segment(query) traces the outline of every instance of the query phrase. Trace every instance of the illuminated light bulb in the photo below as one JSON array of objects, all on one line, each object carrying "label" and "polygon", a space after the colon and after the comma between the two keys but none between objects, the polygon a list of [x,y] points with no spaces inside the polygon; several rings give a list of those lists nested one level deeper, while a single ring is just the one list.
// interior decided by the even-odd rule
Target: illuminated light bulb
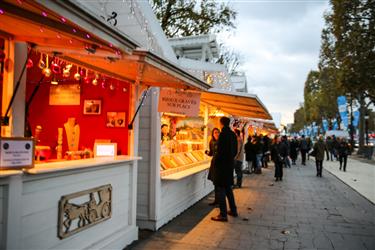
[{"label": "illuminated light bulb", "polygon": [[49,57],[47,54],[46,59],[46,65],[44,69],[43,68],[42,72],[46,77],[50,77],[52,73],[51,69],[49,69]]},{"label": "illuminated light bulb", "polygon": [[73,42],[73,40],[70,39],[69,42],[71,45]]},{"label": "illuminated light bulb", "polygon": [[74,27],[72,30],[75,34],[77,31]]},{"label": "illuminated light bulb", "polygon": [[77,66],[77,70],[75,74],[74,75],[74,79],[78,81],[81,79],[81,75],[80,75],[78,67]]},{"label": "illuminated light bulb", "polygon": [[98,85],[98,81],[95,77],[92,81],[92,83],[95,87],[96,86]]},{"label": "illuminated light bulb", "polygon": [[122,90],[124,93],[127,92],[127,88],[125,87],[124,86]]},{"label": "illuminated light bulb", "polygon": [[64,23],[66,22],[66,19],[63,17],[62,16],[60,20]]},{"label": "illuminated light bulb", "polygon": [[113,90],[111,91],[115,90],[115,88],[114,84],[111,83],[110,86],[110,90]]},{"label": "illuminated light bulb", "polygon": [[46,12],[44,11],[42,11],[42,16],[47,17],[48,16]]},{"label": "illuminated light bulb", "polygon": [[4,14],[4,12],[1,8],[0,11],[0,15]]},{"label": "illuminated light bulb", "polygon": [[89,40],[90,39],[90,35],[88,34],[86,34],[86,36]]}]

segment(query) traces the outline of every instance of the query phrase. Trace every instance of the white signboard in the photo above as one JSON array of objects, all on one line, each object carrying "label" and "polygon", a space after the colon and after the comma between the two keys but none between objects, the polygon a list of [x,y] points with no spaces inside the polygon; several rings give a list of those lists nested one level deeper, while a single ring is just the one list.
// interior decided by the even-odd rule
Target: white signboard
[{"label": "white signboard", "polygon": [[32,168],[34,164],[34,142],[32,139],[20,138],[0,138],[0,169],[15,169],[28,168]]},{"label": "white signboard", "polygon": [[200,99],[200,93],[195,93],[182,91],[174,89],[161,89],[160,93],[159,98],[158,112],[166,112],[180,114],[193,117],[199,115]]},{"label": "white signboard", "polygon": [[79,84],[71,84],[63,85],[61,84],[56,86],[52,85],[50,86],[49,105],[80,105],[80,88]]}]

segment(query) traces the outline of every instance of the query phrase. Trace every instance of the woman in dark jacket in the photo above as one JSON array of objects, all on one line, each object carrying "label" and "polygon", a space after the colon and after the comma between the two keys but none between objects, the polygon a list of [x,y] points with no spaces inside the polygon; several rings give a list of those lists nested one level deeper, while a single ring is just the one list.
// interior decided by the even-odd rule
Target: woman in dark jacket
[{"label": "woman in dark jacket", "polygon": [[[220,131],[218,128],[214,128],[212,131],[211,139],[209,145],[209,150],[204,151],[207,155],[212,157],[211,161],[208,175],[208,179],[212,181],[213,183],[213,174],[215,162],[215,157],[217,154],[217,144],[220,133]],[[216,185],[215,187],[215,200],[211,203],[208,204],[212,206],[213,206],[218,204],[217,191]]]},{"label": "woman in dark jacket", "polygon": [[343,166],[343,170],[345,172],[346,172],[347,158],[350,153],[350,147],[346,140],[346,139],[342,138],[338,145],[338,153],[340,164],[340,166],[339,170],[341,170]]},{"label": "woman in dark jacket", "polygon": [[253,147],[252,138],[250,135],[247,140],[247,142],[244,147],[245,151],[245,160],[246,160],[248,165],[248,169],[249,173],[252,173],[255,169],[256,164],[255,157],[255,153]]},{"label": "woman in dark jacket", "polygon": [[275,173],[274,177],[277,179],[274,181],[282,181],[283,173],[283,167],[282,169],[283,160],[281,156],[280,147],[281,147],[280,142],[280,138],[276,135],[274,139],[273,140],[271,147],[271,158],[274,163],[275,167]]}]

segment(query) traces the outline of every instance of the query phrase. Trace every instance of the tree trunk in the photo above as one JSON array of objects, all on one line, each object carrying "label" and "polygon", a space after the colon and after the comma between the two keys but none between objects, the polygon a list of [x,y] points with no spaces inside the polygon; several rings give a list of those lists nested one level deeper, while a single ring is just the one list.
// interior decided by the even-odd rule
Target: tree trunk
[{"label": "tree trunk", "polygon": [[362,154],[362,153],[364,150],[364,144],[365,122],[365,118],[364,120],[366,108],[364,97],[365,96],[361,95],[359,97],[359,102],[360,106],[359,111],[360,109],[359,126],[359,147],[358,154]]}]

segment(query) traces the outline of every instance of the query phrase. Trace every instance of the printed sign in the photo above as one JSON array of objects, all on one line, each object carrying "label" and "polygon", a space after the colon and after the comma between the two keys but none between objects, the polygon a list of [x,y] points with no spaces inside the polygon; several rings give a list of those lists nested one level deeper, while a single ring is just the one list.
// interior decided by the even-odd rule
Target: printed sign
[{"label": "printed sign", "polygon": [[198,93],[186,92],[178,90],[172,89],[161,89],[160,93],[159,98],[158,112],[167,112],[181,114],[188,116],[199,116],[200,98],[200,94]]},{"label": "printed sign", "polygon": [[52,85],[50,86],[49,105],[80,105],[80,88],[79,84],[68,84],[66,85],[55,85],[57,86]]},{"label": "printed sign", "polygon": [[32,168],[34,163],[34,142],[32,139],[22,138],[0,138],[0,169],[15,169],[28,168]]}]

